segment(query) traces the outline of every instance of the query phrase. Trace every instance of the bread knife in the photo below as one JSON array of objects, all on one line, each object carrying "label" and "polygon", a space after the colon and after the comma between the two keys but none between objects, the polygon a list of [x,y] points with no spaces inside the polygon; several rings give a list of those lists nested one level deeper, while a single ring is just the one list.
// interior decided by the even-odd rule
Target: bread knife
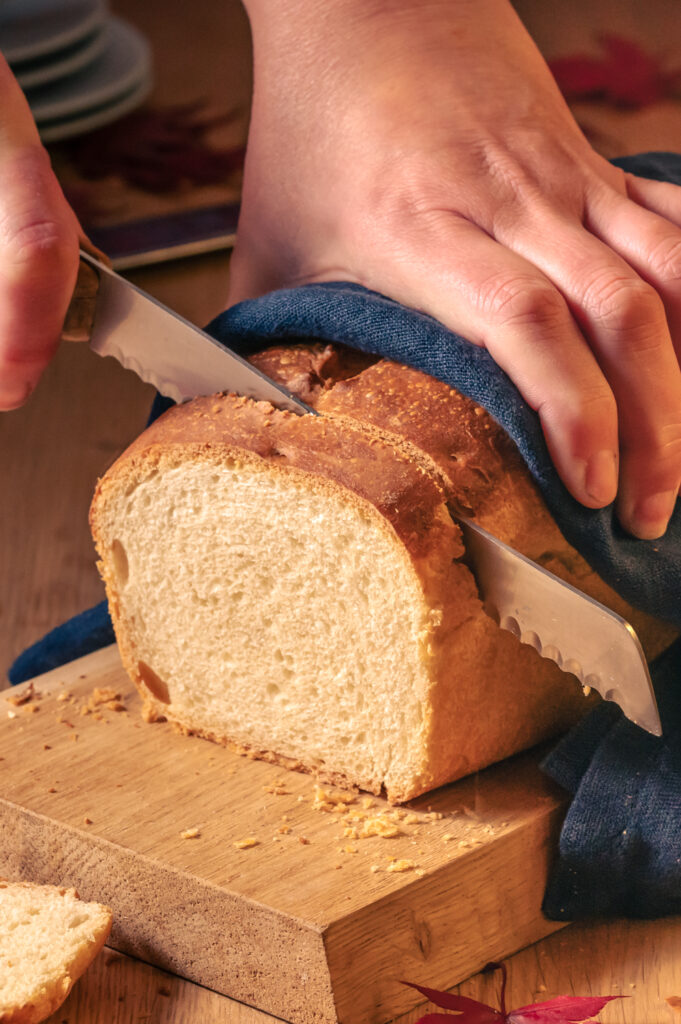
[{"label": "bread knife", "polygon": [[[577,678],[585,688],[596,689],[604,699],[616,702],[630,720],[658,737],[663,732],[644,653],[634,628],[623,618],[499,540],[469,519],[457,517],[463,532],[468,562],[473,572],[486,610],[505,629]],[[96,271],[98,282],[92,322],[88,327],[90,348],[101,356],[111,356],[176,402],[225,390],[268,402],[295,413],[316,415],[315,411],[233,352],[86,253],[81,253],[81,260]]]},{"label": "bread knife", "polygon": [[194,397],[227,391],[266,401],[295,413],[314,413],[311,408],[206,333],[119,275],[99,260],[81,250],[80,261],[95,270],[98,279],[91,321],[87,324],[90,348],[100,356],[112,356],[127,369],[131,369],[144,381],[153,385],[159,392],[179,403]]}]

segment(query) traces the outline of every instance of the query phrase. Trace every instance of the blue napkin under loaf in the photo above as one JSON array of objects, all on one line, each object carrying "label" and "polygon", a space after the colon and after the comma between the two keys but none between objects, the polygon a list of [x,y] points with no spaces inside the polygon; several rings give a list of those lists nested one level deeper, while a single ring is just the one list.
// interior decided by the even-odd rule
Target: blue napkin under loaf
[{"label": "blue napkin under loaf", "polygon": [[[339,282],[279,291],[239,304],[216,318],[207,331],[245,356],[275,342],[307,340],[337,341],[410,365],[443,380],[488,409],[516,443],[565,537],[606,581],[633,605],[681,627],[681,511],[678,506],[664,538],[649,542],[636,540],[622,532],[610,508],[594,511],[579,505],[564,488],[551,462],[537,416],[486,352],[452,333],[433,319],[356,285]],[[614,704],[601,704],[563,739],[544,764],[544,770],[573,794],[545,897],[544,912],[552,919],[567,920],[597,915],[651,917],[681,912],[681,644],[679,640],[651,666],[665,735],[655,739],[626,720]],[[60,626],[19,657],[10,670],[10,680],[15,684],[111,643],[115,639],[105,602]],[[681,155],[652,153],[615,160],[616,165],[641,176],[681,184]],[[172,403],[158,397],[151,418]]]}]

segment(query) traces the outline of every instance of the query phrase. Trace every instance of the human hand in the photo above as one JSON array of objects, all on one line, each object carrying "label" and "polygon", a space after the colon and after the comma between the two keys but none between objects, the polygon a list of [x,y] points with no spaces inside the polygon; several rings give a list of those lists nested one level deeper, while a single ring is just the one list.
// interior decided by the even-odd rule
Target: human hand
[{"label": "human hand", "polygon": [[41,145],[28,105],[5,61],[0,55],[0,410],[16,409],[27,399],[56,349],[78,269],[79,225],[64,197],[50,166],[49,157]]},{"label": "human hand", "polygon": [[254,37],[255,87],[240,223],[232,270],[232,302],[279,287],[326,280],[352,280],[430,314],[475,344],[485,346],[539,415],[553,461],[568,490],[584,505],[597,509],[617,499],[617,514],[625,528],[640,538],[655,538],[664,532],[681,484],[681,188],[624,175],[592,150],[577,127],[544,62],[506,0],[451,0],[446,4],[417,0],[246,0]]}]

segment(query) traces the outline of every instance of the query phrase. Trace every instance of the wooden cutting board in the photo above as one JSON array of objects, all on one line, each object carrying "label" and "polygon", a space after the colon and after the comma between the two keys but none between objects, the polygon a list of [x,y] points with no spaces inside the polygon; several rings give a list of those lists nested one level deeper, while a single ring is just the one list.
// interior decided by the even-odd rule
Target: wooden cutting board
[{"label": "wooden cutting board", "polygon": [[114,910],[113,947],[290,1021],[354,1024],[382,1024],[422,999],[399,979],[445,988],[560,927],[542,917],[539,906],[563,808],[560,792],[539,773],[536,753],[522,756],[416,800],[395,812],[384,801],[357,795],[344,805],[334,791],[319,801],[314,780],[174,731],[167,723],[145,724],[137,695],[122,669],[115,646],[110,647],[0,695],[0,875],[76,886],[83,897],[107,902]]}]

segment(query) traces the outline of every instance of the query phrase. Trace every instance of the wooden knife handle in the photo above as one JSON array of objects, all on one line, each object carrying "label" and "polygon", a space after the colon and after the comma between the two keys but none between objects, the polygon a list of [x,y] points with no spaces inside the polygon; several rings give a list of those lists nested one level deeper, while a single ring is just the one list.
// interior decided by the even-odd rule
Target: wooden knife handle
[{"label": "wooden knife handle", "polygon": [[[81,259],[79,265],[78,275],[72,298],[66,314],[61,334],[62,340],[77,342],[87,342],[90,338],[95,313],[97,296],[99,287],[99,277],[97,271],[88,263]],[[88,253],[106,265],[110,266],[109,258],[85,239],[81,237],[81,251]]]}]

